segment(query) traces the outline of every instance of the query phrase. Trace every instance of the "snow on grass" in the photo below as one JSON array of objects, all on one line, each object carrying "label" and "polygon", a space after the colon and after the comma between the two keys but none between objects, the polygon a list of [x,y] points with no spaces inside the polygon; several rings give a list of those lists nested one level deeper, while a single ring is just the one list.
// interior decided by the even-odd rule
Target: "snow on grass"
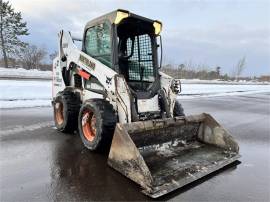
[{"label": "snow on grass", "polygon": [[51,81],[39,81],[19,80],[21,81],[13,80],[0,80],[0,86],[1,90],[0,95],[0,108],[26,107],[45,106],[49,106],[51,102],[51,89],[52,89],[51,85]]},{"label": "snow on grass", "polygon": [[270,82],[264,81],[265,82],[255,80],[245,81],[247,80],[231,81],[225,81],[217,79],[209,80],[192,79],[181,79],[181,83],[184,84],[216,84],[233,85],[263,85],[270,84]]},{"label": "snow on grass", "polygon": [[270,92],[270,85],[238,85],[240,84],[234,85],[230,85],[210,84],[182,84],[182,91],[179,97],[185,97],[212,96],[213,96],[234,95],[251,93],[255,93]]},{"label": "snow on grass", "polygon": [[0,85],[1,91],[0,96],[0,100],[14,100],[35,99],[51,99],[51,95],[52,95],[51,91],[52,87],[51,86],[52,82],[50,81],[39,81],[19,80],[20,81],[14,80],[0,80]]},{"label": "snow on grass", "polygon": [[[34,81],[26,80],[0,80],[0,89],[1,87],[0,96],[0,108],[30,107],[43,106],[51,106],[51,91],[52,87],[51,86],[52,82],[48,80],[32,80]],[[270,85],[232,85],[210,84],[182,84],[182,91],[180,95],[179,94],[179,99],[192,99],[198,97],[224,96],[231,95],[240,95],[258,93],[266,92],[270,92]]]},{"label": "snow on grass", "polygon": [[51,79],[52,75],[52,72],[50,71],[42,71],[35,69],[31,70],[27,70],[22,68],[6,68],[0,67],[0,77],[4,77],[21,78],[34,78],[47,79]]}]

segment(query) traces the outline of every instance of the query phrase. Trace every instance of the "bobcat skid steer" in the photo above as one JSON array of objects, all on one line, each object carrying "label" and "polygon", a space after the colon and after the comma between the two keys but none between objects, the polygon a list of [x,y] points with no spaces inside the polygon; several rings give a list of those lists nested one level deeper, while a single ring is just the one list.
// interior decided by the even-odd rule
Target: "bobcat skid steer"
[{"label": "bobcat skid steer", "polygon": [[[155,198],[165,194],[196,180],[233,162],[239,158],[239,149],[238,145],[229,133],[210,115],[205,113],[197,115],[185,116],[181,105],[176,98],[181,90],[180,81],[160,72],[161,61],[158,57],[162,51],[160,34],[162,26],[161,22],[143,17],[124,10],[117,10],[88,22],[85,27],[83,38],[79,39],[73,38],[69,32],[59,31],[59,53],[53,62],[53,105],[56,128],[60,131],[70,133],[78,130],[84,146],[93,151],[110,148],[107,164],[140,185],[143,189],[143,193]],[[81,40],[82,48],[78,49],[75,44],[75,40]]]}]

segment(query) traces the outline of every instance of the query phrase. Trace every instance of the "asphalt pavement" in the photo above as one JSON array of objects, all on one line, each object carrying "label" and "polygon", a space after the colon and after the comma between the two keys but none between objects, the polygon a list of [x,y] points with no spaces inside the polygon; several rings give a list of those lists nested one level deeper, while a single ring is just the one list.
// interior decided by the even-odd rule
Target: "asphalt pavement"
[{"label": "asphalt pavement", "polygon": [[[143,201],[151,199],[141,193],[139,186],[107,166],[107,154],[93,153],[84,148],[78,134],[64,134],[57,132],[53,126],[52,108],[47,107],[42,108],[18,108],[1,110],[0,153],[0,201],[7,201],[112,201]],[[181,101],[186,114],[195,114],[206,112],[214,116],[224,127],[228,129],[238,142],[240,146],[240,164],[235,164],[158,199],[156,200],[198,201],[270,201],[270,93],[236,96],[200,98]]]}]

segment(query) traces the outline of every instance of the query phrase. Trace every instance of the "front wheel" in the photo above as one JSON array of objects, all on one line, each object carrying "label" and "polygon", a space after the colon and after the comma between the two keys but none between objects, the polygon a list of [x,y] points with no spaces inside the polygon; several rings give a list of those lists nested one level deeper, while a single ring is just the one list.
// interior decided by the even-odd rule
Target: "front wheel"
[{"label": "front wheel", "polygon": [[175,102],[173,113],[174,118],[176,116],[185,116],[183,107],[182,107],[181,103],[177,100]]},{"label": "front wheel", "polygon": [[80,98],[74,93],[70,91],[63,91],[56,97],[53,103],[54,115],[55,125],[57,129],[58,130],[62,132],[69,133],[75,132],[73,131],[77,129],[77,119],[79,111],[80,105]]},{"label": "front wheel", "polygon": [[117,120],[112,105],[108,101],[99,99],[92,99],[83,104],[80,110],[78,120],[78,127],[80,136],[84,145],[89,149],[93,151],[97,150],[101,151],[105,151],[111,144],[112,138]]}]

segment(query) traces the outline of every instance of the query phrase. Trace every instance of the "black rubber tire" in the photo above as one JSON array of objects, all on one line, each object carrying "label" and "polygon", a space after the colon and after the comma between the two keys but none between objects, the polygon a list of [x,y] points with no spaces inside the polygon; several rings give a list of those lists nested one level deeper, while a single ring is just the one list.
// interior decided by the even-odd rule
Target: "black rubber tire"
[{"label": "black rubber tire", "polygon": [[182,107],[181,103],[177,100],[176,99],[174,107],[173,114],[174,117],[179,116],[185,116],[183,107]]},{"label": "black rubber tire", "polygon": [[[53,103],[55,125],[57,129],[58,130],[65,133],[72,133],[76,130],[77,130],[78,123],[77,123],[79,111],[81,103],[79,95],[77,95],[71,91],[66,90],[62,92],[56,97],[56,98]],[[63,107],[63,121],[60,125],[57,121],[56,118],[56,104],[58,103],[62,103]]]},{"label": "black rubber tire", "polygon": [[[97,151],[102,152],[107,151],[110,147],[115,127],[117,122],[117,118],[112,106],[108,101],[101,99],[90,99],[92,100],[87,100],[81,107],[78,118],[78,130],[83,143],[85,147],[92,151]],[[83,133],[82,124],[83,113],[86,109],[92,111],[96,118],[96,133],[94,139],[91,141],[87,140]]]}]

